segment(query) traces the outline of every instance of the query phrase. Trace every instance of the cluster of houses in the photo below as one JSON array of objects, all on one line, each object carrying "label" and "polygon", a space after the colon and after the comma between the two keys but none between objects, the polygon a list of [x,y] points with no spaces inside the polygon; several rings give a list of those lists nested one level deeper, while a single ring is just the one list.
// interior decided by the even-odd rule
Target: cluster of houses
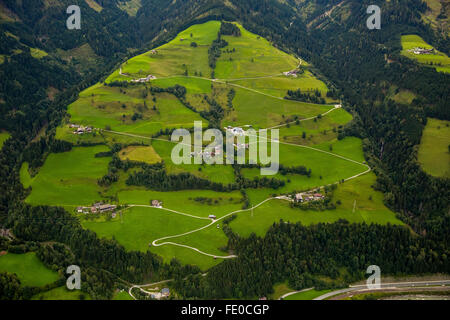
[{"label": "cluster of houses", "polygon": [[168,288],[163,288],[160,292],[150,293],[150,297],[153,299],[155,299],[159,300],[164,298],[168,298],[170,295],[170,289]]},{"label": "cluster of houses", "polygon": [[195,152],[195,151],[190,153],[190,156],[193,157],[199,156],[207,158],[213,157],[222,153],[222,147],[220,146],[215,146],[213,150],[210,152],[205,151],[201,151]]},{"label": "cluster of houses", "polygon": [[151,202],[151,206],[157,208],[162,208],[162,203],[163,205],[162,201],[156,200],[152,200]]},{"label": "cluster of houses", "polygon": [[156,79],[156,77],[152,75],[148,75],[148,76],[144,78],[134,79],[130,81],[132,82],[137,83],[141,83],[150,82],[148,81],[152,80]]},{"label": "cluster of houses", "polygon": [[283,71],[283,75],[287,76],[291,76],[296,78],[298,73],[301,71],[299,69],[295,69],[290,71],[284,72]]},{"label": "cluster of houses", "polygon": [[242,136],[246,134],[246,133],[243,128],[239,127],[236,127],[228,126],[224,128],[227,132],[231,132],[234,136]]},{"label": "cluster of houses", "polygon": [[69,124],[69,127],[76,130],[73,131],[73,134],[77,134],[79,135],[87,133],[92,133],[93,129],[93,128],[89,126],[85,127],[81,125],[73,124]]},{"label": "cluster of houses", "polygon": [[[117,207],[116,205],[108,204],[103,204],[102,202],[98,202],[89,207],[86,207],[80,206],[76,209],[78,213],[82,213],[86,214],[91,213],[95,214],[96,213],[102,213],[112,211],[114,211]],[[114,214],[113,219],[115,216]]]},{"label": "cluster of houses", "polygon": [[410,52],[412,52],[417,55],[428,54],[434,54],[434,48],[429,49],[417,47],[416,48],[408,50]]},{"label": "cluster of houses", "polygon": [[297,193],[294,198],[294,202],[302,203],[307,202],[323,200],[326,197],[320,193],[314,193],[308,192],[306,193]]}]

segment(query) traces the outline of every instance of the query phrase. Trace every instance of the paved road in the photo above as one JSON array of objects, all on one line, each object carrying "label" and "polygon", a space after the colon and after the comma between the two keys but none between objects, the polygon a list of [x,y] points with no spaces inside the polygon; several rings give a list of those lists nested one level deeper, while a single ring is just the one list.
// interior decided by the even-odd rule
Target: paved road
[{"label": "paved road", "polygon": [[[380,285],[381,289],[385,288],[394,288],[417,287],[437,286],[442,285],[450,285],[450,280],[438,280],[434,281],[423,281],[405,282],[401,282],[381,283]],[[349,286],[349,288],[342,289],[327,293],[318,297],[317,297],[312,300],[323,300],[328,298],[334,296],[344,293],[363,290],[368,289],[366,285],[355,285],[353,286]],[[374,290],[373,288],[369,290]]]},{"label": "paved road", "polygon": [[283,295],[278,299],[281,300],[282,300],[289,296],[302,292],[304,292],[309,291],[314,289],[313,287],[311,288],[309,288],[297,291],[290,292]]}]

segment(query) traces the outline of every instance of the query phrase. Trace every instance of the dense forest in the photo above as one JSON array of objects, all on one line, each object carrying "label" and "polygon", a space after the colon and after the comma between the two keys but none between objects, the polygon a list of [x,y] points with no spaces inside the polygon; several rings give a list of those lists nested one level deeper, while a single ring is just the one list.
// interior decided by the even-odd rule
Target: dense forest
[{"label": "dense forest", "polygon": [[[305,2],[265,0],[229,1],[183,0],[169,4],[164,0],[146,0],[134,18],[116,7],[116,1],[98,1],[104,8],[101,13],[90,10],[84,1],[79,1],[84,13],[82,30],[76,34],[65,29],[65,9],[70,1],[60,0],[61,6],[46,7],[43,0],[2,0],[2,4],[14,13],[21,21],[0,24],[0,54],[8,56],[0,66],[0,129],[8,130],[13,136],[5,142],[0,154],[0,225],[11,228],[16,236],[26,242],[55,242],[65,245],[38,249],[39,257],[48,265],[60,270],[65,262],[74,261],[87,269],[87,293],[98,299],[111,299],[113,287],[122,284],[176,278],[176,290],[185,297],[214,298],[252,298],[269,294],[275,282],[287,280],[292,288],[319,287],[336,287],[362,278],[366,265],[379,264],[385,274],[449,272],[450,179],[432,177],[423,171],[417,161],[417,147],[428,116],[450,121],[450,76],[417,64],[400,55],[399,39],[402,34],[417,33],[440,51],[450,54],[449,40],[421,21],[420,14],[428,8],[421,0],[372,1],[348,0],[340,10],[352,11],[323,22],[320,14],[342,1],[309,0]],[[240,258],[222,263],[212,269],[202,278],[197,267],[182,266],[175,260],[168,264],[152,253],[128,252],[114,240],[101,240],[92,232],[83,229],[77,220],[63,209],[45,206],[33,207],[22,203],[28,192],[19,181],[19,169],[23,161],[28,161],[33,169],[41,166],[48,153],[69,148],[54,138],[55,130],[64,116],[66,108],[83,89],[102,79],[121,62],[134,55],[163,43],[190,25],[212,19],[240,21],[245,28],[270,40],[274,45],[311,63],[317,73],[326,75],[334,92],[355,115],[351,133],[362,138],[366,160],[377,176],[376,189],[384,193],[385,201],[414,232],[405,227],[350,224],[342,221],[305,227],[299,224],[276,223],[264,237],[240,238],[227,228],[228,244]],[[128,183],[142,185],[156,184],[162,191],[203,182],[190,176],[168,176],[153,168],[145,168],[131,176]],[[76,61],[63,60],[56,49],[71,50],[88,43],[95,55],[95,66],[76,71]],[[0,276],[0,299],[29,298],[31,293],[22,291],[18,278],[3,272]],[[378,4],[383,12],[381,30],[368,30],[365,25],[368,4]],[[386,98],[386,91],[392,86],[409,90],[418,96],[406,106]],[[218,121],[223,117],[223,107],[211,100],[212,111],[202,114],[206,119]],[[215,48],[210,51],[210,63],[214,64],[223,43],[219,36]],[[242,180],[236,188],[264,186],[267,182]],[[37,48],[50,54],[40,59],[34,59],[29,48]],[[285,173],[309,174],[306,168],[284,168]],[[240,36],[235,29],[225,24],[222,33]],[[315,96],[293,91],[292,98],[309,99]],[[110,175],[100,182],[107,184],[114,180],[114,167],[110,167]],[[176,87],[172,93],[183,102],[183,88]],[[44,127],[44,134],[39,140],[32,141]],[[47,93],[53,87],[58,93],[54,97]],[[14,34],[17,38],[6,36],[6,32]],[[308,15],[303,9],[309,5]]]}]

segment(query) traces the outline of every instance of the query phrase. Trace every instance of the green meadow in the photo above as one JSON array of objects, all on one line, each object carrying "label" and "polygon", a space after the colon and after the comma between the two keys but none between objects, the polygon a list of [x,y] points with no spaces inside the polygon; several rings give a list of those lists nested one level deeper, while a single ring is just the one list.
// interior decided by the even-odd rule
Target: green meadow
[{"label": "green meadow", "polygon": [[287,90],[299,89],[303,92],[316,90],[316,89],[320,91],[322,96],[329,102],[334,101],[334,99],[327,98],[326,95],[328,89],[325,83],[318,79],[309,71],[307,70],[296,78],[289,76],[280,75],[278,76],[258,78],[245,78],[241,80],[227,80],[226,82],[230,84],[235,84],[247,87],[264,93],[282,98],[286,96]]},{"label": "green meadow", "polygon": [[[299,65],[299,60],[292,56],[272,46],[269,41],[244,29],[241,25],[235,23],[241,31],[241,37],[229,36],[222,36],[228,42],[228,46],[223,49],[221,57],[217,60],[217,66],[215,72],[215,77],[219,79],[231,79],[272,75],[280,74],[281,72],[293,70]],[[227,48],[230,51],[234,52],[226,52]],[[264,68],[260,68],[263,64]]]},{"label": "green meadow", "polygon": [[[73,123],[92,126],[102,129],[109,127],[111,130],[149,136],[157,132],[162,129],[171,128],[188,128],[192,127],[195,120],[203,120],[198,114],[183,106],[175,96],[165,93],[148,94],[144,99],[145,88],[134,87],[123,89],[115,87],[102,87],[98,85],[84,90],[77,101],[68,106],[68,111],[71,116],[70,121]],[[141,114],[143,119],[133,119],[134,114]]]},{"label": "green meadow", "polygon": [[[319,119],[318,118],[299,122],[299,124],[294,123],[279,129],[279,135],[282,142],[292,143],[313,146],[328,141],[333,140],[337,138],[337,131],[344,125],[352,120],[353,116],[342,108],[337,108]],[[303,133],[305,133],[305,137],[303,139]]]},{"label": "green meadow", "polygon": [[[151,74],[158,78],[179,75],[183,75],[187,69],[189,74],[196,72],[208,78],[211,71],[208,64],[208,49],[212,42],[216,39],[220,26],[220,21],[210,21],[202,24],[192,26],[180,33],[171,41],[155,49],[156,53],[150,51],[138,56],[134,57],[122,64],[122,73],[131,75],[134,77],[144,77]],[[127,78],[119,74],[120,70],[116,70],[111,76],[107,78],[106,82],[117,81],[125,81]],[[198,43],[196,48],[191,46],[192,42]]]},{"label": "green meadow", "polygon": [[59,277],[57,273],[47,268],[37,257],[35,253],[30,252],[23,254],[18,254],[8,253],[5,255],[0,256],[0,272],[4,272],[15,273],[23,286],[27,286],[38,287],[55,282]]},{"label": "green meadow", "polygon": [[1,132],[0,133],[0,149],[2,148],[5,141],[11,136],[8,132],[3,131]]},{"label": "green meadow", "polygon": [[219,217],[231,212],[242,208],[242,195],[237,191],[227,193],[211,191],[212,190],[189,190],[165,192],[146,190],[142,188],[131,188],[121,190],[117,192],[120,204],[128,204],[149,205],[151,200],[158,200],[164,202],[162,207],[201,217],[208,217],[211,213]]},{"label": "green meadow", "polygon": [[256,128],[266,128],[285,123],[286,118],[297,116],[301,119],[315,116],[324,113],[334,107],[330,105],[321,105],[283,99],[264,95],[263,94],[239,87],[236,87],[236,96],[233,101],[233,110],[228,112],[223,122],[223,126],[231,125],[236,126],[251,125]]},{"label": "green meadow", "polygon": [[332,290],[329,289],[325,290],[317,290],[314,289],[302,292],[301,292],[288,296],[282,300],[312,300],[315,298],[332,291]]},{"label": "green meadow", "polygon": [[119,291],[115,293],[113,299],[111,300],[134,300],[128,293],[127,291]]},{"label": "green meadow", "polygon": [[401,38],[402,49],[401,53],[408,58],[413,59],[422,64],[431,66],[435,68],[439,72],[450,73],[450,58],[444,53],[435,50],[435,54],[427,54],[417,55],[412,52],[407,51],[418,47],[428,49],[434,48],[424,41],[420,36],[416,35],[403,35]]},{"label": "green meadow", "polygon": [[[84,205],[88,205],[101,198],[99,194],[99,188],[97,184],[97,180],[107,173],[109,160],[110,161],[112,157],[104,157],[96,158],[95,154],[110,150],[105,146],[96,146],[92,147],[74,147],[71,151],[62,153],[50,154],[39,172],[31,181],[32,192],[26,199],[27,203],[35,205],[66,205],[71,206]],[[29,184],[30,181],[24,171],[21,176],[23,184]]]},{"label": "green meadow", "polygon": [[441,177],[450,178],[450,121],[441,120],[430,118],[428,118],[426,127],[423,132],[421,141],[418,152],[418,160],[426,172],[434,176]]},{"label": "green meadow", "polygon": [[33,296],[31,300],[51,300],[55,301],[66,300],[91,300],[91,298],[87,293],[76,290],[70,291],[65,287],[60,287],[44,292],[40,293],[34,296]]},{"label": "green meadow", "polygon": [[129,146],[119,151],[119,156],[121,160],[127,160],[147,163],[152,164],[162,162],[160,157],[153,148],[152,146]]},{"label": "green meadow", "polygon": [[218,165],[194,164],[194,158],[191,158],[191,164],[173,164],[171,157],[172,150],[176,143],[154,140],[152,144],[155,149],[163,160],[166,166],[167,172],[170,174],[175,174],[183,172],[188,172],[200,178],[207,179],[211,181],[225,184],[234,183],[235,181],[234,172],[232,166]]},{"label": "green meadow", "polygon": [[[109,221],[95,221],[83,220],[82,223],[85,228],[92,230],[97,233],[100,237],[114,238],[128,250],[134,250],[145,251],[149,250],[162,256],[165,261],[168,262],[175,257],[183,263],[190,263],[198,265],[201,267],[209,267],[214,260],[198,253],[190,249],[171,246],[164,246],[160,247],[150,246],[151,242],[162,237],[184,233],[207,225],[210,221],[206,219],[197,219],[154,208],[142,207],[133,207],[123,212],[122,218],[118,217]],[[215,247],[213,246],[217,239],[203,238],[207,244],[207,249]],[[179,238],[166,240],[179,243]],[[188,244],[192,246],[197,246],[197,241]],[[196,233],[193,239],[200,239]],[[220,240],[226,237],[220,229],[223,236]]]},{"label": "green meadow", "polygon": [[231,228],[240,235],[245,237],[253,233],[263,236],[273,223],[279,222],[281,220],[294,223],[299,222],[305,225],[327,222],[331,223],[340,219],[344,219],[352,223],[360,223],[364,222],[369,223],[385,224],[389,223],[394,224],[403,224],[396,217],[394,213],[384,206],[382,193],[373,190],[371,186],[375,183],[375,174],[369,173],[339,185],[332,198],[333,203],[340,199],[341,204],[338,204],[335,210],[316,211],[310,210],[303,210],[296,208],[291,208],[289,202],[284,200],[272,200],[267,202],[255,209],[238,214],[236,219],[229,224]]},{"label": "green meadow", "polygon": [[30,175],[29,170],[29,165],[27,162],[23,162],[19,173],[20,177],[20,180],[24,187],[25,188],[27,188],[31,186],[33,179]]}]

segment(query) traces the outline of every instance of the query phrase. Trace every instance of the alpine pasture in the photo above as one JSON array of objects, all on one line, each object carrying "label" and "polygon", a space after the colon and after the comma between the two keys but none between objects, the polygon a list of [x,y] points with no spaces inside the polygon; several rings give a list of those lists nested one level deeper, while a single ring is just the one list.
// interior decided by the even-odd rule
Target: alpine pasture
[{"label": "alpine pasture", "polygon": [[[21,182],[32,189],[26,200],[30,204],[64,206],[73,213],[76,206],[88,206],[98,201],[122,206],[115,214],[77,214],[83,226],[96,232],[98,236],[114,239],[128,250],[152,251],[168,262],[174,257],[185,264],[194,264],[205,270],[225,259],[234,259],[233,252],[226,251],[227,239],[223,229],[229,217],[236,216],[229,224],[234,232],[244,236],[254,233],[264,235],[270,225],[281,220],[308,224],[346,219],[351,222],[383,223],[400,223],[392,212],[383,205],[382,194],[372,188],[376,178],[365,162],[360,138],[345,136],[345,127],[351,123],[353,117],[339,102],[326,94],[330,89],[305,60],[278,49],[267,40],[246,30],[235,22],[241,36],[221,35],[228,45],[222,47],[214,69],[210,66],[208,53],[221,27],[221,21],[210,21],[187,28],[166,44],[123,62],[106,80],[82,91],[77,100],[68,106],[68,116],[57,130],[55,138],[73,143],[72,151],[49,155],[37,174],[30,175],[27,164],[22,164]],[[277,127],[280,131],[279,147],[281,164],[287,168],[303,166],[311,170],[309,176],[296,173],[278,174],[269,177],[285,184],[276,188],[265,186],[240,188],[242,181],[257,181],[261,178],[259,168],[239,168],[228,165],[185,164],[177,165],[172,162],[171,153],[174,143],[170,141],[170,131],[179,128],[192,128],[195,121],[202,121],[204,129],[215,122],[223,131],[226,126],[261,129]],[[235,187],[229,192],[203,190],[196,186],[186,190],[159,191],[155,188],[132,185],[126,180],[134,174],[159,164],[170,175],[188,173],[198,178]],[[307,191],[334,184],[338,187],[329,195],[336,208],[316,211],[293,208],[288,200],[268,199],[272,197]],[[138,165],[114,172],[119,177],[109,185],[100,187],[98,180],[108,173],[108,167],[116,156],[122,161],[130,161]],[[308,93],[315,92],[324,100],[324,104],[284,99],[289,89]],[[78,135],[74,125],[93,129]],[[158,200],[163,208],[151,207],[151,200]],[[185,88],[175,94],[172,88]]]}]

